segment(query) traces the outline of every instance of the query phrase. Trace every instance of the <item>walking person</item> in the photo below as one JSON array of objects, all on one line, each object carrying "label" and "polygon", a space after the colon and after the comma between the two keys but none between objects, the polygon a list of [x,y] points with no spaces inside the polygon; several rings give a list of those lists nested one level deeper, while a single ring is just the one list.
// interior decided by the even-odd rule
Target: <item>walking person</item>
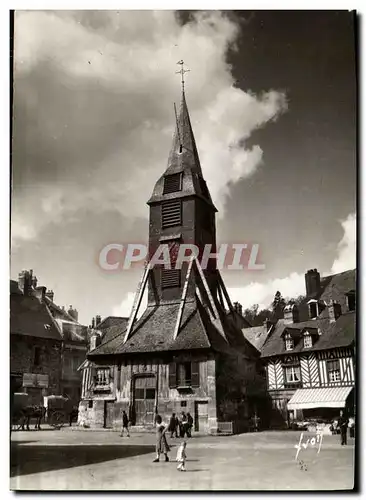
[{"label": "walking person", "polygon": [[348,423],[348,419],[345,415],[343,411],[341,410],[340,414],[340,418],[338,420],[338,425],[340,429],[341,439],[341,445],[347,445],[347,435]]},{"label": "walking person", "polygon": [[178,448],[177,452],[176,461],[178,462],[177,469],[177,470],[182,471],[186,471],[185,467],[186,457],[187,459],[186,452],[186,441],[183,441]]},{"label": "walking person", "polygon": [[170,419],[169,427],[170,433],[170,437],[172,438],[175,437],[173,436],[178,437],[177,428],[177,419],[175,413],[173,413]]},{"label": "walking person", "polygon": [[193,422],[193,418],[189,412],[187,412],[187,437],[191,438],[190,437],[192,436]]},{"label": "walking person", "polygon": [[121,437],[125,436],[124,435],[124,431],[125,429],[127,433],[127,437],[130,437],[128,426],[129,422],[128,415],[127,417],[126,411],[123,410],[122,417],[122,430],[120,436]]},{"label": "walking person", "polygon": [[184,438],[187,431],[187,417],[185,413],[183,412],[181,413],[180,424],[180,437],[183,438]]},{"label": "walking person", "polygon": [[168,452],[171,450],[167,442],[165,433],[166,434],[168,427],[163,424],[161,416],[157,415],[155,420],[156,422],[156,458],[152,462],[160,462],[160,454],[164,453],[165,457],[165,462],[169,462]]}]

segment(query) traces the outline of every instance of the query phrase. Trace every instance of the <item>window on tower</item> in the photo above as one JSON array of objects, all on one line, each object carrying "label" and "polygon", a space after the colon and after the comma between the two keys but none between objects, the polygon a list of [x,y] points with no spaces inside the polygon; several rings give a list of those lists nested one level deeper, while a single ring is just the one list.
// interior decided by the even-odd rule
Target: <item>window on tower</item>
[{"label": "window on tower", "polygon": [[162,229],[169,227],[176,226],[182,226],[182,204],[180,199],[176,200],[170,200],[162,203]]},{"label": "window on tower", "polygon": [[182,187],[182,174],[180,173],[176,173],[178,174],[173,174],[165,176],[164,179],[164,185],[163,194],[169,194],[175,192],[181,191]]}]

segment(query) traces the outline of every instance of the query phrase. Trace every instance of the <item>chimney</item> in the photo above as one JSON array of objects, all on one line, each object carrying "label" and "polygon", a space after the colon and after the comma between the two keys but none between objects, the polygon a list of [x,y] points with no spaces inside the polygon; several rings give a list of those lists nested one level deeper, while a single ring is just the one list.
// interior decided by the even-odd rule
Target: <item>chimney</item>
[{"label": "chimney", "polygon": [[53,303],[54,299],[54,294],[53,290],[47,290],[45,296],[51,300]]},{"label": "chimney", "polygon": [[31,279],[31,285],[35,290],[37,287],[37,285],[38,281],[36,276],[32,276]]},{"label": "chimney", "polygon": [[36,288],[35,289],[33,292],[33,296],[37,298],[40,302],[43,302],[45,298],[46,292],[46,287],[42,286],[40,286]]},{"label": "chimney", "polygon": [[92,321],[91,328],[94,329],[95,327],[95,319],[93,316]]},{"label": "chimney", "polygon": [[101,316],[99,315],[97,315],[95,319],[95,326],[97,327],[101,322]]},{"label": "chimney", "polygon": [[313,297],[317,295],[320,291],[320,275],[317,270],[318,269],[312,269],[307,271],[305,275],[306,295],[308,297]]},{"label": "chimney", "polygon": [[75,308],[74,310],[71,304],[69,307],[69,310],[67,311],[70,316],[76,321],[78,321],[78,312]]},{"label": "chimney", "polygon": [[33,272],[32,270],[28,271],[27,270],[23,270],[18,276],[18,284],[19,288],[25,296],[26,295],[30,295],[31,291],[32,283],[32,276]]},{"label": "chimney", "polygon": [[329,305],[328,308],[329,319],[330,323],[334,323],[339,317],[342,313],[341,305],[335,301],[333,300],[331,300]]},{"label": "chimney", "polygon": [[234,309],[238,314],[242,316],[243,315],[242,312],[242,306],[239,302],[235,302],[233,303]]},{"label": "chimney", "polygon": [[298,323],[299,321],[299,314],[297,306],[294,304],[288,304],[284,309],[284,324],[289,324]]}]

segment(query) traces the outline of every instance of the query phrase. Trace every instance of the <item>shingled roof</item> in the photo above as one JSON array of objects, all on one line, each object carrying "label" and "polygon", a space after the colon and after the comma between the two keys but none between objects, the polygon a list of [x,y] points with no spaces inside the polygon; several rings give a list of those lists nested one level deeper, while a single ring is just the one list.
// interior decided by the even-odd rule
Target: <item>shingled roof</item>
[{"label": "shingled roof", "polygon": [[297,342],[291,352],[294,353],[314,351],[334,348],[339,347],[348,347],[355,341],[356,313],[353,311],[341,315],[335,322],[331,323],[328,318],[320,318],[294,324],[286,325],[283,319],[278,321],[273,331],[264,344],[261,351],[261,357],[263,358],[277,355],[288,354],[289,351],[286,351],[283,336],[284,331],[289,329],[295,331],[300,336],[302,331],[307,329],[315,328],[319,329],[321,334],[314,344],[312,348],[304,348],[302,341]]},{"label": "shingled roof", "polygon": [[225,332],[230,342],[227,342],[211,321],[204,307],[199,302],[194,301],[186,303],[183,313],[180,330],[175,340],[173,335],[175,322],[178,316],[179,303],[156,306],[149,306],[134,326],[129,339],[124,343],[126,329],[118,326],[110,328],[108,339],[104,338],[101,345],[89,353],[89,356],[116,354],[129,354],[202,349],[213,349],[221,352],[238,346],[253,353],[254,349],[239,333],[236,341],[234,327],[229,323],[225,324]]},{"label": "shingled roof", "polygon": [[266,357],[288,353],[285,349],[283,334],[285,330],[293,330],[296,335],[301,337],[301,332],[305,329],[315,328],[320,330],[321,334],[311,349],[304,349],[302,340],[296,343],[291,353],[306,351],[306,352],[332,348],[349,346],[355,341],[356,316],[355,311],[348,311],[346,294],[350,291],[356,289],[356,269],[321,278],[320,283],[320,289],[317,295],[313,298],[322,302],[326,307],[333,300],[337,302],[341,305],[342,315],[334,322],[330,322],[329,317],[329,308],[325,307],[318,318],[309,319],[308,306],[309,297],[305,298],[299,308],[301,322],[286,324],[283,319],[279,320],[263,345],[261,351],[261,357]]},{"label": "shingled roof", "polygon": [[45,304],[39,301],[36,297],[15,293],[10,294],[10,333],[14,334],[37,337],[47,339],[62,340],[61,334],[54,321]]},{"label": "shingled roof", "polygon": [[[320,287],[319,291],[315,296],[311,296],[312,299],[315,299],[328,305],[331,299],[341,304],[342,312],[347,312],[347,301],[346,294],[350,291],[356,289],[356,269],[353,269],[340,273],[320,278]],[[305,321],[308,317],[308,306],[307,304],[311,297],[306,297],[299,306],[299,316],[301,321]],[[326,308],[321,315],[321,317],[328,317],[328,309]]]},{"label": "shingled roof", "polygon": [[102,320],[96,327],[96,329],[102,331],[104,336],[105,332],[111,328],[112,327],[118,326],[123,328],[127,327],[128,317],[113,316],[108,316]]},{"label": "shingled roof", "polygon": [[261,351],[262,347],[266,340],[268,336],[270,331],[265,324],[258,326],[247,328],[243,328],[242,331],[245,338],[259,351]]}]

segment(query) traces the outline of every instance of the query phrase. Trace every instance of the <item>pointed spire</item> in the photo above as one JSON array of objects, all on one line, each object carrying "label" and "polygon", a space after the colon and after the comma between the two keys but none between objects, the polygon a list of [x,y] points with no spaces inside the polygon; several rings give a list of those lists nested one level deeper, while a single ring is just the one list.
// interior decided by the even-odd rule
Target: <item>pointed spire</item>
[{"label": "pointed spire", "polygon": [[202,175],[202,172],[195,140],[191,124],[190,118],[186,101],[184,87],[182,87],[182,93],[180,107],[178,116],[176,116],[176,128],[174,133],[172,146],[168,161],[168,167],[165,173],[169,174],[187,169],[192,169]]}]

